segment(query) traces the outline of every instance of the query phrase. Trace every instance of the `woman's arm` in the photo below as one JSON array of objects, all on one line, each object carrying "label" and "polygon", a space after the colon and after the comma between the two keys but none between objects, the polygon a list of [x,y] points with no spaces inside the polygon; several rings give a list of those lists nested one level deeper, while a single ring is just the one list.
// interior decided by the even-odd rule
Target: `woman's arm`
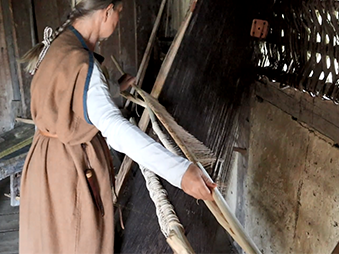
[{"label": "woman's arm", "polygon": [[[182,188],[189,194],[202,199],[200,192],[204,193],[209,191],[201,178],[200,171],[197,167],[187,160],[171,153],[160,144],[156,142],[138,128],[122,117],[120,111],[112,101],[110,95],[105,79],[97,63],[95,64],[89,87],[87,101],[87,112],[90,120],[102,133],[104,137],[106,137],[108,142],[114,149],[127,155],[132,159],[168,181],[173,185],[177,187]],[[181,183],[184,178],[185,182]],[[206,187],[205,191],[202,187]]]}]

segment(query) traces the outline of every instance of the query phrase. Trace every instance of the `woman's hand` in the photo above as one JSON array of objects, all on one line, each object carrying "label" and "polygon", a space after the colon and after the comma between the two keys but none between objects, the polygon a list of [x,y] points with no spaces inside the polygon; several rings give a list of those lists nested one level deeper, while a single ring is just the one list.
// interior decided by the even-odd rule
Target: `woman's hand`
[{"label": "woman's hand", "polygon": [[131,85],[135,84],[136,78],[132,76],[129,74],[124,74],[118,81],[118,82],[120,86],[120,91],[124,91],[128,89]]},{"label": "woman's hand", "polygon": [[181,184],[183,191],[195,198],[197,199],[208,200],[213,201],[212,191],[217,185],[208,179],[200,169],[199,167],[192,163],[187,170],[183,176]]}]

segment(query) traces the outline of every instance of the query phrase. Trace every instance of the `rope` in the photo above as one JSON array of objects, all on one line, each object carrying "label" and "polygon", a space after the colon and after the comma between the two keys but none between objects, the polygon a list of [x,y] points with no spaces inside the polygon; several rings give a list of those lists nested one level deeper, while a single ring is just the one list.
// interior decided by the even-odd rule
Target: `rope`
[{"label": "rope", "polygon": [[152,172],[143,167],[144,166],[139,165],[146,182],[146,186],[149,191],[150,196],[155,205],[156,209],[156,213],[158,218],[158,222],[161,230],[165,237],[168,238],[171,231],[172,225],[176,224],[181,227],[183,227],[180,222],[176,214],[172,205],[168,200],[166,190],[162,186],[157,176]]},{"label": "rope", "polygon": [[53,30],[52,28],[47,26],[44,30],[44,38],[42,42],[44,45],[44,46],[40,54],[39,55],[38,60],[36,64],[35,69],[30,72],[31,75],[34,75],[36,71],[41,63],[47,52],[50,46],[52,41],[53,41]]}]

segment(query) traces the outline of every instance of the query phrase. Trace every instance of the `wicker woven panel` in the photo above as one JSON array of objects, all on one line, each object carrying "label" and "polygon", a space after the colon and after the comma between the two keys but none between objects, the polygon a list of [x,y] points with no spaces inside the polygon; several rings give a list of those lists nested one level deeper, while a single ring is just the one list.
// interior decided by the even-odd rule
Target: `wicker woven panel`
[{"label": "wicker woven panel", "polygon": [[319,96],[334,101],[337,105],[339,101],[339,67],[338,63],[339,59],[339,1],[329,0],[319,1],[281,0],[276,2],[273,8],[271,16],[268,20],[270,24],[270,30],[266,41],[255,41],[255,59],[258,63],[259,73],[267,76],[271,79],[279,82],[286,86],[290,86],[300,90],[309,92],[312,96]]}]

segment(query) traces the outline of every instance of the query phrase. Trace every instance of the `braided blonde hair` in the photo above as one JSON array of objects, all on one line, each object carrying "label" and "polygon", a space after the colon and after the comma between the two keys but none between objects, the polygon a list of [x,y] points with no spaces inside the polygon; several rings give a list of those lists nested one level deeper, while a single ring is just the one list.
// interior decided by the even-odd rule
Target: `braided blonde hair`
[{"label": "braided blonde hair", "polygon": [[71,12],[68,16],[66,21],[59,27],[54,31],[50,27],[46,27],[44,31],[44,37],[43,41],[35,46],[26,53],[20,60],[21,63],[27,63],[25,70],[32,75],[34,75],[39,66],[48,50],[51,44],[65,29],[73,23],[76,19],[84,17],[98,10],[107,8],[111,4],[113,4],[115,9],[123,0],[77,0],[75,6]]}]

